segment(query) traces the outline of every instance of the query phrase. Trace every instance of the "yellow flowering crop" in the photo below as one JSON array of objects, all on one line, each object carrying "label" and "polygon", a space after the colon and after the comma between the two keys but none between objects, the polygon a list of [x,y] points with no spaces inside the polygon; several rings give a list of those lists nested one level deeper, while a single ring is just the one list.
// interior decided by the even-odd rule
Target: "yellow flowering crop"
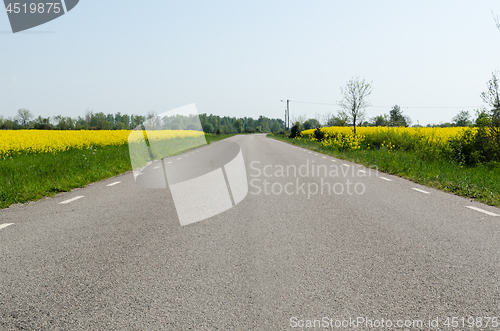
[{"label": "yellow flowering crop", "polygon": [[[129,140],[129,134],[133,131],[127,130],[92,130],[70,131],[46,130],[0,130],[0,157],[4,157],[23,154],[36,153],[52,153],[61,152],[72,149],[82,149],[90,147],[98,147],[113,146],[127,144]],[[175,138],[193,137],[202,136],[204,132],[185,130],[161,130],[157,131],[147,131],[148,141],[157,141]],[[137,138],[144,137],[142,131],[137,131]]]},{"label": "yellow flowering crop", "polygon": [[[451,140],[457,137],[465,128],[461,127],[443,128],[418,128],[396,127],[357,127],[355,136],[351,127],[326,127],[321,129],[325,134],[325,139],[320,143],[324,146],[330,146],[342,149],[359,149],[361,142],[366,141],[368,146],[376,144],[380,147],[385,146],[391,149],[401,147],[408,148],[410,144],[422,144],[434,146],[439,148],[444,146]],[[303,136],[314,140],[314,129],[302,131]]]}]

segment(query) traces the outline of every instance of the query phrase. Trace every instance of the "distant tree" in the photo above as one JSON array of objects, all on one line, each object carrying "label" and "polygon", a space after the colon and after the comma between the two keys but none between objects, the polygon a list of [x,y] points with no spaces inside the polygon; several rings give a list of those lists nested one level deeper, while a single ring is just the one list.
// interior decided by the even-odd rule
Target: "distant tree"
[{"label": "distant tree", "polygon": [[239,134],[240,133],[243,131],[243,125],[242,120],[238,119],[239,120],[235,120],[233,124]]},{"label": "distant tree", "polygon": [[343,98],[341,102],[339,103],[342,108],[342,112],[346,114],[351,121],[353,125],[354,134],[356,134],[356,127],[358,118],[362,118],[366,107],[369,106],[369,102],[367,100],[368,96],[372,93],[372,87],[371,83],[367,83],[364,79],[360,79],[359,77],[355,77],[348,81],[345,87],[341,87],[341,91]]},{"label": "distant tree", "polygon": [[278,121],[273,121],[273,122],[270,129],[273,133],[277,133],[277,132],[281,131],[282,127]]},{"label": "distant tree", "polygon": [[92,129],[103,130],[108,130],[111,128],[111,124],[107,121],[106,115],[102,112],[97,112],[99,113],[91,114],[90,125],[91,130]]},{"label": "distant tree", "polygon": [[121,121],[119,121],[123,124],[123,128],[125,129],[129,129],[130,127],[130,116],[126,114],[122,115],[121,116]]},{"label": "distant tree", "polygon": [[92,117],[94,114],[92,109],[87,109],[85,112],[83,120],[84,120],[84,123],[85,129],[90,129],[91,125],[91,121]]},{"label": "distant tree", "polygon": [[292,115],[291,118],[291,123],[293,123],[293,125],[298,122],[299,123],[299,127],[300,131],[304,130],[304,124],[307,120],[307,118],[306,114],[297,116]]},{"label": "distant tree", "polygon": [[[149,111],[146,116],[145,120],[143,123],[146,129],[149,130],[160,130],[162,127],[162,120],[155,111]],[[180,124],[178,120],[177,125],[178,123],[180,128]],[[172,121],[173,125],[174,121]]]},{"label": "distant tree", "polygon": [[396,105],[390,110],[389,117],[390,117],[390,121],[389,125],[392,126],[408,126],[408,124],[405,117],[402,112],[400,106]]},{"label": "distant tree", "polygon": [[172,130],[180,130],[181,128],[179,124],[178,123],[174,123],[167,129]]},{"label": "distant tree", "polygon": [[21,129],[23,128],[17,123],[19,122],[15,120],[10,117],[6,119],[1,120],[3,121],[2,122],[0,129],[8,130]]},{"label": "distant tree", "polygon": [[131,115],[131,129],[133,129],[138,128],[136,127],[143,125],[141,124],[145,121],[145,117],[140,115]]},{"label": "distant tree", "polygon": [[191,123],[189,124],[188,125],[186,129],[188,130],[199,131],[200,131],[200,129],[196,124],[192,123]]},{"label": "distant tree", "polygon": [[116,129],[115,116],[112,114],[107,114],[106,117],[106,119],[109,124],[109,128],[112,129]]},{"label": "distant tree", "polygon": [[208,122],[207,122],[203,124],[203,131],[206,133],[213,133],[214,131],[214,127],[212,123]]},{"label": "distant tree", "polygon": [[348,118],[347,114],[341,111],[339,111],[338,116],[332,116],[327,122],[327,126],[347,126],[348,124]]},{"label": "distant tree", "polygon": [[452,119],[454,126],[460,127],[464,127],[469,126],[472,124],[470,120],[470,115],[468,111],[462,110]]},{"label": "distant tree", "polygon": [[29,123],[30,121],[33,117],[32,113],[27,109],[23,108],[19,109],[18,110],[15,119],[19,124],[22,128],[28,128]]},{"label": "distant tree", "polygon": [[304,122],[303,127],[304,125],[304,130],[315,129],[321,127],[321,126],[320,122],[316,119],[308,119],[308,120]]},{"label": "distant tree", "polygon": [[320,122],[322,126],[328,126],[328,122],[333,116],[331,112],[328,112],[321,115],[321,119]]},{"label": "distant tree", "polygon": [[371,124],[374,126],[388,126],[390,122],[389,116],[387,115],[378,115],[371,119]]},{"label": "distant tree", "polygon": [[58,115],[53,118],[54,126],[56,129],[61,130],[70,130],[75,129],[76,125],[76,121],[70,117],[65,117],[61,115]]}]

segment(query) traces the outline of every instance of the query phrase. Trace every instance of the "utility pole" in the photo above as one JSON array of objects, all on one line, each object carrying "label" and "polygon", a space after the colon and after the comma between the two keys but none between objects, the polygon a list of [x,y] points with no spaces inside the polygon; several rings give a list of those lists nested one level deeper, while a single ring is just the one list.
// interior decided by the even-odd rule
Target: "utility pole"
[{"label": "utility pole", "polygon": [[287,119],[287,109],[285,109],[285,120],[284,121],[286,127]]},{"label": "utility pole", "polygon": [[288,122],[288,130],[290,127],[290,120],[289,105],[289,101],[287,98],[287,112],[288,116],[287,114]]},{"label": "utility pole", "polygon": [[[285,111],[285,125],[287,128],[288,130],[290,127],[290,121],[289,104],[290,100],[287,99],[286,101],[287,103],[287,107]],[[284,100],[281,100],[281,102],[284,102]]]}]

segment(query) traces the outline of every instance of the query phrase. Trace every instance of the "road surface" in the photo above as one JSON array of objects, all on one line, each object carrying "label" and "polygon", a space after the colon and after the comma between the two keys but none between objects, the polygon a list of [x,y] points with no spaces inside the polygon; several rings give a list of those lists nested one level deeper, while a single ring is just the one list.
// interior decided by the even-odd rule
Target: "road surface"
[{"label": "road surface", "polygon": [[[228,140],[241,148],[249,185],[246,197],[223,213],[181,227],[170,189],[148,188],[136,184],[131,172],[52,198],[0,211],[0,330],[295,330],[313,324],[317,329],[372,330],[379,323],[425,323],[422,328],[415,324],[405,329],[445,329],[446,317],[458,317],[459,321],[500,316],[500,224],[499,209],[429,188],[348,162],[299,148],[259,135],[234,136]],[[138,177],[150,178],[155,171],[162,177],[168,164],[197,164],[212,154],[197,175],[222,167],[237,151],[228,147],[229,157],[224,157],[223,141],[196,150],[150,165]],[[429,320],[437,319],[439,327],[428,327]],[[181,182],[190,176],[180,174],[177,180]]]}]

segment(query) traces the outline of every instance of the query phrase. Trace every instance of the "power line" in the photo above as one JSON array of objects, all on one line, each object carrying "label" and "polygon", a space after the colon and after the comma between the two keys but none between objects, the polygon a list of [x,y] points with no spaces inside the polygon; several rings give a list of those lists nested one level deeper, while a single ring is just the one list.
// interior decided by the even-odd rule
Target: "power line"
[{"label": "power line", "polygon": [[[429,106],[423,107],[412,107],[414,106],[406,107],[402,106],[399,108],[404,108],[408,109],[412,108],[413,109],[446,109],[444,108],[450,109],[454,109],[463,108],[461,109],[469,108],[473,109],[474,108],[481,108],[478,106],[466,106],[446,107],[438,107],[440,106],[432,107],[427,107]],[[307,104],[328,105],[336,106],[340,104],[337,103],[322,103],[316,102],[300,101],[290,100],[290,102]],[[394,106],[367,106],[367,108],[391,108]]]}]

